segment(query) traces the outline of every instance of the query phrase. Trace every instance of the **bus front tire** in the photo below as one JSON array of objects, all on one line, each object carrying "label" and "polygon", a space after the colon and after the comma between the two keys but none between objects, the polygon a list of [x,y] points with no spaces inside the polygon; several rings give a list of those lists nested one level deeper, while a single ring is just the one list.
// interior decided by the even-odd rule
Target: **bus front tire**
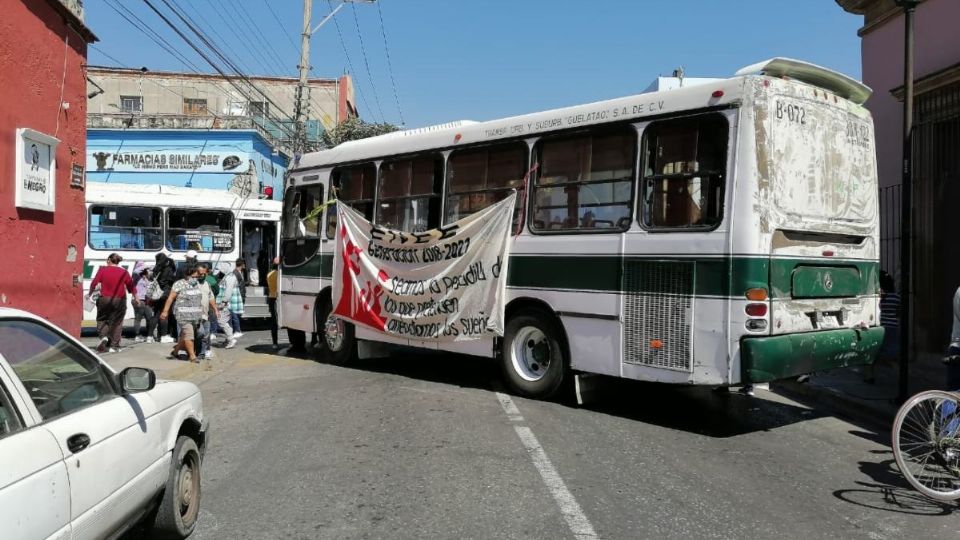
[{"label": "bus front tire", "polygon": [[[332,300],[328,297],[321,301],[319,316],[316,321],[317,332],[319,339],[320,359],[333,364],[344,364],[356,359],[356,348],[355,330],[353,324],[338,318],[332,321],[328,321],[332,312]],[[328,324],[336,327],[336,335],[327,336]]]},{"label": "bus front tire", "polygon": [[562,332],[557,322],[547,314],[537,309],[523,309],[515,314],[506,324],[500,350],[501,363],[505,378],[511,389],[521,395],[534,398],[545,399],[556,397],[566,385],[570,372],[568,359],[563,344]]}]

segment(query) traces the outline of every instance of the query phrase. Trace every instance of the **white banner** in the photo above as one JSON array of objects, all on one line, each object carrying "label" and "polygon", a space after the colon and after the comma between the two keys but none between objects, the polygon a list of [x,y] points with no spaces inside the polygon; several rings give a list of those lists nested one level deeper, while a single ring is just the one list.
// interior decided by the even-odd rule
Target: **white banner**
[{"label": "white banner", "polygon": [[503,335],[505,291],[509,245],[516,194],[500,202],[450,225],[420,233],[404,233],[372,225],[348,205],[337,205],[338,227],[333,273],[333,313],[357,324],[397,337],[426,341],[466,341]]}]

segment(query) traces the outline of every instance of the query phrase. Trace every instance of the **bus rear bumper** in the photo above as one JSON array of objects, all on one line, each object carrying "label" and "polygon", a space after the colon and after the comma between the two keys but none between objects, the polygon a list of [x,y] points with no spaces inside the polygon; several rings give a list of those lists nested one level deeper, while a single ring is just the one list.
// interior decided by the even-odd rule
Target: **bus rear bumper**
[{"label": "bus rear bumper", "polygon": [[841,329],[775,336],[742,338],[740,351],[742,383],[759,383],[794,377],[813,372],[873,363],[883,343],[884,330],[881,326],[865,329]]}]

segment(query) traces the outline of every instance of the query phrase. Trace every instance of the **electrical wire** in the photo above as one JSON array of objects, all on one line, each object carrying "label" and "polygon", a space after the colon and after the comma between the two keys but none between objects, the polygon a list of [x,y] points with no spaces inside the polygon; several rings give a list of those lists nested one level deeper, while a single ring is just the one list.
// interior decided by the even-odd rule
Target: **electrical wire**
[{"label": "electrical wire", "polygon": [[392,66],[392,62],[386,34],[384,21],[380,2],[376,2],[377,9],[379,17],[381,31],[383,39],[386,58],[394,96],[399,115],[400,125],[403,126],[405,125],[402,109],[400,103],[397,87]]},{"label": "electrical wire", "polygon": [[69,33],[65,33],[64,59],[63,64],[63,68],[61,82],[61,91],[58,106],[58,110],[56,122],[56,127],[54,137],[56,138],[59,131],[60,119],[63,109],[63,100],[65,88],[65,80],[67,69],[67,65],[69,42]]},{"label": "electrical wire", "polygon": [[286,73],[284,66],[284,61],[272,44],[263,34],[263,32],[259,30],[254,22],[254,19],[247,10],[242,1],[233,2],[243,13],[245,17],[243,21],[246,26],[250,31],[250,33],[262,47],[265,56],[269,56],[281,67],[280,74]]},{"label": "electrical wire", "polygon": [[367,77],[373,92],[378,111],[382,122],[385,122],[385,117],[383,113],[375,83],[372,75],[361,31],[355,3],[351,3],[351,10],[355,23],[361,51],[365,66]]},{"label": "electrical wire", "polygon": [[128,8],[116,0],[104,0],[106,4],[124,19],[147,36],[150,39],[176,59],[196,71],[200,71],[198,66],[190,60],[181,52]]},{"label": "electrical wire", "polygon": [[[275,109],[288,119],[292,119],[289,114],[284,112],[273,100],[255,85],[214,45],[210,41],[207,37],[186,19],[184,15],[172,7],[169,0],[161,0],[174,14],[222,60],[243,80],[254,90],[261,94]],[[222,76],[228,80],[248,101],[254,101],[240,85],[225,73],[219,64],[218,64],[195,43],[187,36],[165,15],[149,0],[142,0],[152,10],[170,27],[213,68]],[[278,126],[290,135],[294,133],[280,123]]]},{"label": "electrical wire", "polygon": [[[337,30],[342,49],[344,53],[351,74],[356,73],[353,67],[352,63],[339,22],[336,17],[333,17],[333,21]],[[370,108],[360,85],[356,85],[356,90],[360,97],[360,101],[363,103],[364,107],[371,111],[371,116],[373,113],[371,108]],[[327,0],[327,2],[332,12],[334,8],[331,0]]]},{"label": "electrical wire", "polygon": [[270,12],[280,28],[293,48],[296,54],[299,54],[299,47],[296,43],[292,35],[287,28],[283,23],[273,8],[269,0],[262,0]]}]

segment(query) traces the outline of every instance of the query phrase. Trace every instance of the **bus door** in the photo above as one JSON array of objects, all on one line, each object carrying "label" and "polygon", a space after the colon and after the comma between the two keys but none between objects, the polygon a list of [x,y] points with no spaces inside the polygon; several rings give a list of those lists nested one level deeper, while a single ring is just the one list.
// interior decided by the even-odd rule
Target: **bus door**
[{"label": "bus door", "polygon": [[240,254],[246,264],[246,269],[245,273],[248,283],[252,285],[264,285],[266,276],[269,271],[272,259],[277,256],[278,250],[277,237],[278,231],[277,222],[245,219],[241,221],[240,234]]}]

